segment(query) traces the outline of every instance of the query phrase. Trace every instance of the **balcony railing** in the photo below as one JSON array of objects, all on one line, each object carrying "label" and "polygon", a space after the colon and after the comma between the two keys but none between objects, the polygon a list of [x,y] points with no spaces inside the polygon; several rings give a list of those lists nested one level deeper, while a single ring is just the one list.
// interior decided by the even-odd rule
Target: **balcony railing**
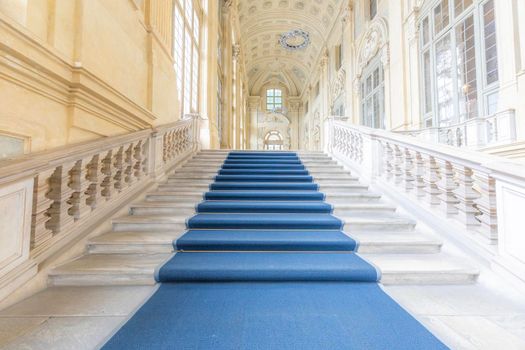
[{"label": "balcony railing", "polygon": [[476,243],[485,247],[498,262],[504,261],[509,270],[525,279],[525,235],[523,231],[523,208],[525,208],[525,166],[497,157],[464,149],[422,141],[412,137],[377,129],[352,125],[329,116],[326,121],[324,143],[325,150],[359,174],[364,180],[390,190],[392,195],[418,207],[437,218],[443,223],[450,223],[451,227],[458,228],[457,234],[465,234]]},{"label": "balcony railing", "polygon": [[199,121],[195,116],[174,123],[121,136],[111,137],[65,147],[55,150],[32,154],[0,162],[0,299],[36,273],[39,264],[70,242],[84,235],[89,229],[97,226],[102,219],[135,195],[139,193],[197,151],[199,147]]},{"label": "balcony railing", "polygon": [[514,110],[507,110],[485,117],[481,117],[468,120],[451,126],[441,127],[434,127],[416,130],[399,131],[395,132],[397,133],[413,136],[419,139],[459,147],[464,147],[472,149],[477,149],[490,146],[495,146],[509,144],[516,141],[516,131],[515,114]]}]

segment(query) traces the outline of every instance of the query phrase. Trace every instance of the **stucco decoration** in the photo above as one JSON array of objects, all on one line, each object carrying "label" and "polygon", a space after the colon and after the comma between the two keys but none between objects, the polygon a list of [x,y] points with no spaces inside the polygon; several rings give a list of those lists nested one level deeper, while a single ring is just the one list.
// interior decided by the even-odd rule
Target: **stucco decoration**
[{"label": "stucco decoration", "polygon": [[388,37],[388,26],[386,20],[381,17],[376,17],[371,23],[366,33],[363,37],[358,47],[357,74],[360,77],[363,70],[368,64],[377,54],[381,54],[381,60],[384,66],[389,64],[389,51],[387,39]]},{"label": "stucco decoration", "polygon": [[319,111],[315,111],[313,117],[312,137],[313,145],[314,149],[316,150],[320,149],[321,137],[321,120]]},{"label": "stucco decoration", "polygon": [[302,50],[306,48],[310,43],[310,37],[309,33],[300,29],[296,29],[282,34],[279,40],[280,45],[287,50],[295,51],[296,50]]},{"label": "stucco decoration", "polygon": [[258,148],[263,150],[264,146],[264,139],[268,132],[273,131],[278,131],[282,135],[283,139],[283,149],[286,150],[290,149],[291,142],[291,138],[290,121],[283,113],[270,112],[259,113],[258,124]]},{"label": "stucco decoration", "polygon": [[345,86],[346,74],[345,69],[341,67],[338,72],[336,76],[332,82],[330,90],[330,104],[333,108],[334,103],[338,98],[341,94],[345,92]]}]

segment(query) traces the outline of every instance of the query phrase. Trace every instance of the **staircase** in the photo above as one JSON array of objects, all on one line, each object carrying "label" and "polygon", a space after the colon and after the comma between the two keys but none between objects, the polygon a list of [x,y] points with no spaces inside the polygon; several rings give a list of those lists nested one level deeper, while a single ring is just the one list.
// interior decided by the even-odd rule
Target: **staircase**
[{"label": "staircase", "polygon": [[[90,240],[84,255],[55,268],[49,274],[50,285],[61,286],[114,285],[146,285],[155,283],[154,274],[156,269],[173,255],[173,241],[181,236],[186,231],[186,220],[194,214],[196,205],[203,200],[203,195],[208,189],[228,153],[227,151],[202,151],[177,170],[153,192],[147,194],[144,201],[132,204],[128,215],[113,219],[111,231]],[[372,192],[354,176],[325,154],[317,152],[301,152],[300,156],[303,163],[320,186],[319,191],[326,193],[326,202],[334,204],[334,214],[345,222],[344,231],[359,242],[359,254],[375,265],[382,273],[381,284],[463,284],[475,282],[479,271],[460,258],[442,252],[442,241],[431,233],[420,229],[415,221],[398,214],[395,207],[382,199],[381,194]]]}]

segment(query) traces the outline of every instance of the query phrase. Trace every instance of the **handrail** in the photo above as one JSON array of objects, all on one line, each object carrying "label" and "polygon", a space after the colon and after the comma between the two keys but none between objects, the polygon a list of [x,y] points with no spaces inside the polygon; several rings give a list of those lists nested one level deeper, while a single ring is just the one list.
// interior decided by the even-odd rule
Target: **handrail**
[{"label": "handrail", "polygon": [[492,245],[497,245],[502,236],[504,230],[501,226],[505,216],[498,214],[498,210],[502,210],[505,199],[503,184],[522,190],[525,198],[525,165],[495,156],[455,147],[418,140],[412,137],[384,130],[354,125],[336,120],[336,117],[328,117],[326,121],[324,146],[327,151],[354,169],[364,177],[373,182],[380,182],[408,196],[447,219],[460,223],[466,231],[478,237],[480,241]]},{"label": "handrail", "polygon": [[30,268],[43,261],[88,227],[96,226],[100,219],[120,206],[131,197],[167,174],[173,167],[177,166],[200,148],[199,137],[199,118],[195,115],[188,118],[172,123],[123,135],[102,138],[0,161],[0,208],[14,208],[9,217],[0,217],[0,242],[12,242],[1,247],[4,260],[0,259],[0,300],[4,284],[12,280],[5,276],[14,273],[17,279],[17,271]]}]

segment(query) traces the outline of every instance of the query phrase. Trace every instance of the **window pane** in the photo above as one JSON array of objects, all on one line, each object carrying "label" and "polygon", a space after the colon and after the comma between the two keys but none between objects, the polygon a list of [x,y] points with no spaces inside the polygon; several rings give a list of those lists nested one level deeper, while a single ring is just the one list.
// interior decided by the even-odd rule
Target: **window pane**
[{"label": "window pane", "polygon": [[432,111],[432,102],[431,79],[431,70],[430,51],[426,51],[423,55],[423,78],[424,80],[423,85],[424,91],[423,89],[424,101],[424,112],[427,113]]},{"label": "window pane", "polygon": [[268,91],[267,89],[267,96],[269,97],[274,96],[274,91],[273,89],[269,89]]},{"label": "window pane", "polygon": [[281,96],[282,95],[282,91],[278,89],[274,90],[275,92],[275,96]]},{"label": "window pane", "polygon": [[475,45],[474,36],[474,24],[473,15],[470,15],[456,27],[456,48],[457,58],[458,80],[458,99],[459,115],[460,121],[472,118],[477,116],[477,90],[476,67]]},{"label": "window pane", "polygon": [[430,38],[429,25],[429,18],[427,15],[422,22],[421,28],[422,36],[422,41],[423,45],[425,45],[429,42]]},{"label": "window pane", "polygon": [[448,0],[442,0],[439,5],[437,5],[434,9],[434,34],[438,34],[440,32],[446,27],[448,26],[449,22],[449,4]]},{"label": "window pane", "polygon": [[454,9],[454,13],[456,18],[457,17],[467,8],[473,3],[473,0],[455,0]]},{"label": "window pane", "polygon": [[453,74],[453,55],[451,45],[450,35],[447,35],[436,43],[435,56],[436,83],[437,103],[437,114],[440,126],[450,125],[453,114],[453,97],[454,93]]},{"label": "window pane", "polygon": [[498,110],[498,92],[494,92],[494,93],[488,95],[487,98],[487,113],[488,115],[492,115],[496,113]]},{"label": "window pane", "polygon": [[184,84],[183,113],[190,113],[191,111],[190,105],[191,99],[191,80],[192,74],[191,70],[192,52],[192,48],[191,35],[187,27],[185,33],[184,71]]},{"label": "window pane", "polygon": [[198,111],[198,102],[199,70],[199,54],[196,46],[193,47],[193,51],[192,74],[192,110],[196,112]]},{"label": "window pane", "polygon": [[282,103],[282,98],[280,97],[275,97],[274,99],[274,103]]},{"label": "window pane", "polygon": [[490,0],[484,4],[483,9],[484,35],[486,75],[486,83],[491,84],[496,82],[499,80],[498,67],[498,62],[496,40],[496,28],[494,6],[494,1]]}]

